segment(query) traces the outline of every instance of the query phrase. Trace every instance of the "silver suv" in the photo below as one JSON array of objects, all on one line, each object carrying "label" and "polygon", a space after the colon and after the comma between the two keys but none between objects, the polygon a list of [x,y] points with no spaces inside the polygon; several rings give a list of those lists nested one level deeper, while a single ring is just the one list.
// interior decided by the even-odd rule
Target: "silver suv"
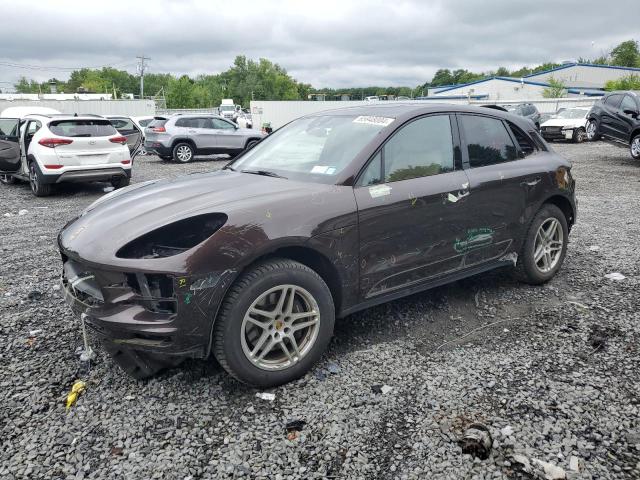
[{"label": "silver suv", "polygon": [[155,154],[165,160],[174,160],[181,163],[191,162],[195,155],[202,155],[226,153],[233,157],[246,149],[251,147],[263,138],[264,134],[256,130],[242,128],[230,121],[214,115],[200,114],[176,114],[168,118],[157,118],[146,127],[144,148],[148,153]]}]

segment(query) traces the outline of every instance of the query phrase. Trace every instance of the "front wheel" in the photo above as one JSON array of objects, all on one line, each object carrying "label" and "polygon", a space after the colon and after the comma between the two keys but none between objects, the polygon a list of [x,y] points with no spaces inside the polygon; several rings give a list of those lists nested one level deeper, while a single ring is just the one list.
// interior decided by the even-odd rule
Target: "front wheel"
[{"label": "front wheel", "polygon": [[119,189],[128,186],[130,183],[130,178],[126,177],[119,177],[116,179],[112,179],[111,183],[114,188],[115,189]]},{"label": "front wheel", "polygon": [[226,297],[214,326],[214,355],[226,371],[243,383],[261,387],[272,387],[292,381],[304,375],[319,359],[326,348],[332,335],[335,317],[334,303],[329,288],[317,273],[304,265],[288,259],[273,259],[257,265],[243,275],[231,288]]},{"label": "front wheel", "polygon": [[640,133],[636,135],[635,135],[631,141],[630,144],[630,152],[633,159],[639,160],[640,158]]},{"label": "front wheel", "polygon": [[568,227],[565,215],[557,206],[550,204],[545,204],[534,217],[528,230],[516,267],[517,276],[527,283],[536,285],[545,283],[555,276],[563,263],[566,253],[568,238]]},{"label": "front wheel", "polygon": [[573,142],[577,143],[581,143],[585,141],[587,137],[585,129],[581,128],[578,128],[574,130],[573,137]]},{"label": "front wheel", "polygon": [[597,122],[595,119],[592,119],[587,122],[586,127],[586,136],[587,140],[592,141],[596,141],[600,138]]},{"label": "front wheel", "polygon": [[52,191],[52,184],[44,184],[42,177],[37,168],[34,162],[29,163],[29,181],[31,189],[33,194],[38,197],[42,197],[50,195]]},{"label": "front wheel", "polygon": [[194,153],[193,149],[191,145],[187,143],[179,143],[174,146],[173,152],[173,158],[176,162],[183,163],[188,163],[193,159]]}]

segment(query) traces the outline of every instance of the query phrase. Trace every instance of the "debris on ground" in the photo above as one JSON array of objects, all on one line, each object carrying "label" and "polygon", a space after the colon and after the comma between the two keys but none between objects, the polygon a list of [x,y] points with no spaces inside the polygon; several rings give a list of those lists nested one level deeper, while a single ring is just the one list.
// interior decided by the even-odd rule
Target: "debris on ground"
[{"label": "debris on ground", "polygon": [[493,441],[490,433],[488,427],[480,423],[473,423],[465,430],[463,438],[459,442],[460,445],[464,454],[469,454],[483,460],[487,459],[489,457],[491,450]]},{"label": "debris on ground", "polygon": [[270,401],[274,401],[276,397],[275,393],[259,392],[257,393],[256,392],[256,397],[257,397],[263,400]]},{"label": "debris on ground", "polygon": [[590,251],[595,252],[600,250],[600,247],[597,245],[592,245],[588,247],[589,252]]},{"label": "debris on ground", "polygon": [[24,209],[22,209],[18,211],[18,215],[21,216],[28,214],[28,210]]},{"label": "debris on ground", "polygon": [[42,333],[42,329],[36,329],[34,330],[30,330],[28,335],[33,337],[41,333]]},{"label": "debris on ground", "polygon": [[125,450],[121,447],[117,447],[115,446],[110,448],[110,455],[115,456],[119,456],[123,455],[124,451]]},{"label": "debris on ground", "polygon": [[27,299],[33,301],[37,301],[41,300],[43,295],[42,292],[41,292],[37,290],[33,290],[29,292],[27,296]]},{"label": "debris on ground", "polygon": [[561,480],[566,479],[566,473],[564,469],[551,463],[547,462],[535,458],[531,458],[531,463],[539,469],[538,475],[541,473],[545,476],[541,477],[550,480]]},{"label": "debris on ground", "polygon": [[611,272],[613,273],[606,274],[605,277],[606,278],[610,280],[620,281],[625,279],[626,278],[622,273],[618,272]]},{"label": "debris on ground", "polygon": [[286,423],[285,429],[286,437],[289,440],[294,440],[298,438],[301,431],[306,423],[304,420],[293,420]]},{"label": "debris on ground", "polygon": [[69,411],[71,407],[75,404],[78,398],[86,389],[86,383],[78,379],[73,385],[71,390],[67,396],[66,401],[66,410]]},{"label": "debris on ground", "polygon": [[331,362],[327,365],[326,369],[329,373],[334,374],[338,374],[340,371],[340,367],[335,363]]},{"label": "debris on ground", "polygon": [[372,385],[371,388],[372,392],[376,394],[386,394],[392,391],[393,389],[394,388],[388,385]]}]

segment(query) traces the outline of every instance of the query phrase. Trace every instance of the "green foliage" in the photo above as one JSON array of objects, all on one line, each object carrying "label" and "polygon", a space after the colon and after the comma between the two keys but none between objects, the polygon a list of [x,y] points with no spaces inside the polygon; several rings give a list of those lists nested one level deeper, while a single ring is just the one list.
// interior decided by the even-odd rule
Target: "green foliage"
[{"label": "green foliage", "polygon": [[620,90],[640,90],[640,75],[630,75],[619,79],[606,82],[605,86],[605,90],[609,91]]},{"label": "green foliage", "polygon": [[621,43],[611,51],[611,64],[613,65],[631,67],[640,67],[640,53],[637,40],[628,40]]},{"label": "green foliage", "polygon": [[560,98],[565,97],[567,93],[566,86],[560,81],[552,77],[551,76],[548,82],[550,87],[546,87],[543,91],[543,98]]}]

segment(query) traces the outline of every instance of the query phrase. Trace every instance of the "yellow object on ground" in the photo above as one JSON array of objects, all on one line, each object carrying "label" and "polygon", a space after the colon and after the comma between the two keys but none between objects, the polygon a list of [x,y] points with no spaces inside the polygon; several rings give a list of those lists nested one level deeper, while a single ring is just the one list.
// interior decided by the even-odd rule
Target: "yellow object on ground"
[{"label": "yellow object on ground", "polygon": [[70,392],[67,397],[66,404],[66,410],[68,411],[76,402],[80,394],[86,390],[86,383],[80,380],[79,380],[74,383]]}]

